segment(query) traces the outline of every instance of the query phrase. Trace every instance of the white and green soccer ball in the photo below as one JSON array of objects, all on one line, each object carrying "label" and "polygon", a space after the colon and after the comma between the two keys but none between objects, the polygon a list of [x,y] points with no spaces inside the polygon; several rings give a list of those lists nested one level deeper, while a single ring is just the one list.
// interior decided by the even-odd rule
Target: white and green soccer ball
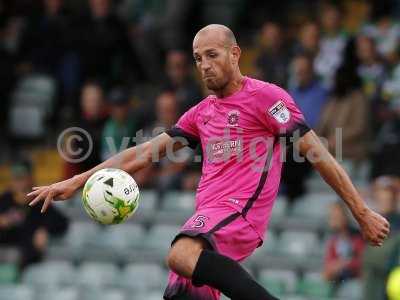
[{"label": "white and green soccer ball", "polygon": [[108,168],[97,171],[86,182],[83,190],[82,199],[84,208],[91,218],[102,224],[118,224],[124,222],[134,214],[139,204],[139,189],[134,179],[127,173],[119,169]]}]

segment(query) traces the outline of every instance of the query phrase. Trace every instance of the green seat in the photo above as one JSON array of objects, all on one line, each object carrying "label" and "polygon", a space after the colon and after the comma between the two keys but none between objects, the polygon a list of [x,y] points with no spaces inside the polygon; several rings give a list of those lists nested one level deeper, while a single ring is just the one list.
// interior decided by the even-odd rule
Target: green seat
[{"label": "green seat", "polygon": [[305,275],[303,279],[298,283],[297,288],[297,292],[302,295],[303,295],[317,299],[329,298],[331,296],[332,288],[331,284],[323,279],[319,273],[310,273]]},{"label": "green seat", "polygon": [[295,258],[299,258],[307,256],[315,250],[318,245],[318,240],[315,234],[311,232],[305,231],[289,230],[282,233],[279,243],[279,251],[284,255],[289,255]]},{"label": "green seat", "polygon": [[18,274],[18,270],[16,265],[14,264],[8,263],[10,264],[0,264],[0,284],[10,284],[14,282],[17,278]]},{"label": "green seat", "polygon": [[277,234],[273,231],[269,230],[265,235],[264,238],[264,242],[262,247],[261,248],[263,252],[271,253],[275,253],[277,251],[278,241],[279,241],[278,238]]},{"label": "green seat", "polygon": [[83,249],[88,245],[93,244],[101,230],[99,225],[89,220],[86,222],[75,222],[71,224],[66,236],[64,240],[65,245],[74,249],[75,250],[79,251]]},{"label": "green seat", "polygon": [[[309,299],[298,295],[288,295],[287,297],[286,295],[284,299],[287,300],[311,300],[313,299]],[[319,298],[318,300],[320,300]]]},{"label": "green seat", "polygon": [[88,289],[83,291],[80,300],[125,300],[126,298],[125,292],[120,290],[114,289]]},{"label": "green seat", "polygon": [[149,292],[151,293],[143,294],[143,295],[138,297],[137,300],[159,300],[163,299],[163,293],[161,292]]},{"label": "green seat", "polygon": [[342,283],[337,292],[336,295],[340,298],[351,300],[361,300],[362,298],[362,284],[360,280],[353,279],[353,280],[346,281]]},{"label": "green seat", "polygon": [[270,221],[271,222],[271,226],[275,226],[279,223],[280,223],[282,219],[286,216],[287,210],[287,200],[286,198],[282,196],[278,196],[274,204]]},{"label": "green seat", "polygon": [[66,262],[58,262],[46,262],[29,266],[22,275],[22,281],[27,284],[32,285],[44,287],[65,285],[73,284],[75,276],[75,271],[73,267],[70,263]]},{"label": "green seat", "polygon": [[169,192],[163,197],[161,210],[156,213],[155,220],[159,223],[176,225],[184,223],[194,212],[195,195],[191,192],[178,192]]},{"label": "green seat", "polygon": [[32,288],[28,286],[24,285],[0,285],[0,299],[3,300],[34,300],[34,292]]},{"label": "green seat", "polygon": [[282,270],[262,269],[259,274],[259,279],[258,277],[260,283],[274,294],[278,296],[294,291],[295,285],[296,287],[297,277],[296,273],[292,270]]},{"label": "green seat", "polygon": [[106,250],[114,252],[121,255],[125,254],[126,252],[130,252],[134,248],[140,248],[143,244],[145,236],[145,230],[141,225],[137,224],[125,223],[127,224],[117,224],[119,225],[105,227],[103,231],[99,234],[98,238],[94,242],[94,246]]},{"label": "green seat", "polygon": [[87,262],[82,264],[79,268],[77,272],[77,279],[76,283],[85,288],[91,288],[96,289],[100,287],[104,287],[115,286],[118,279],[119,271],[115,264],[103,262],[101,263],[91,262]]},{"label": "green seat", "polygon": [[129,221],[130,222],[138,222],[140,223],[145,221],[152,217],[155,213],[157,204],[157,195],[155,191],[151,190],[142,190],[140,193],[139,200],[139,204],[138,208],[135,213]]},{"label": "green seat", "polygon": [[80,300],[79,293],[78,289],[74,288],[75,287],[71,287],[67,288],[56,288],[46,289],[37,293],[36,295],[36,299],[45,300]]},{"label": "green seat", "polygon": [[118,282],[123,288],[135,291],[137,293],[143,293],[154,290],[161,290],[165,287],[167,283],[167,279],[168,275],[166,270],[162,269],[159,264],[141,263],[139,264],[130,264],[124,269]]},{"label": "green seat", "polygon": [[322,224],[326,221],[329,211],[329,205],[338,198],[333,192],[329,192],[325,193],[315,193],[307,194],[297,201],[295,202],[290,214],[294,217],[301,218],[308,222],[312,221],[317,222]]},{"label": "green seat", "polygon": [[180,227],[172,225],[156,225],[151,228],[145,240],[145,249],[152,251],[157,251],[166,254],[169,248],[174,237],[179,233]]},{"label": "green seat", "polygon": [[189,192],[168,192],[165,196],[163,200],[163,203],[162,208],[164,211],[173,212],[173,213],[178,212],[192,212],[194,211],[194,207],[195,193]]}]

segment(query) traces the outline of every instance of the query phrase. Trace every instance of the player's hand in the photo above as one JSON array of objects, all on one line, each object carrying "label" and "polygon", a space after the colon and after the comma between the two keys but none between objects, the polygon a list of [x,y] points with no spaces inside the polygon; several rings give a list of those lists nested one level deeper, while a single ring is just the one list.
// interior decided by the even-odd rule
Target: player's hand
[{"label": "player's hand", "polygon": [[69,179],[46,186],[33,187],[33,191],[26,195],[34,199],[28,204],[31,206],[35,205],[41,201],[44,201],[41,211],[43,213],[45,212],[53,200],[55,201],[60,200],[66,200],[70,198],[80,188],[81,184],[81,180],[76,176]]},{"label": "player's hand", "polygon": [[373,246],[382,246],[384,241],[387,237],[390,231],[390,226],[388,222],[385,218],[371,210],[372,209],[368,209],[361,215],[356,217],[361,229],[362,234],[365,240],[369,242]]}]

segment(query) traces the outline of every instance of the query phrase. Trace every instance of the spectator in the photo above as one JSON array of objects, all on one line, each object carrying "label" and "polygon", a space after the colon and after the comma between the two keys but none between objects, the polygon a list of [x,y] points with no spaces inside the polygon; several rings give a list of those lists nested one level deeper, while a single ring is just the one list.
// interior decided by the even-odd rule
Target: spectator
[{"label": "spectator", "polygon": [[376,49],[374,40],[364,35],[359,35],[356,40],[356,51],[358,59],[360,63],[357,69],[357,72],[362,82],[362,89],[366,97],[369,101],[369,119],[371,123],[371,128],[374,136],[380,125],[380,115],[379,111],[381,110],[381,91],[383,82],[385,78],[386,72],[384,65],[381,61],[377,52]]},{"label": "spectator", "polygon": [[357,56],[360,62],[357,71],[362,81],[364,94],[372,101],[376,101],[379,100],[381,84],[385,76],[385,71],[384,64],[380,61],[378,53],[377,53],[374,40],[364,35],[359,35],[356,40],[356,46]]},{"label": "spectator", "polygon": [[[350,68],[345,65],[337,69],[334,82],[335,82],[331,96],[323,111],[317,131],[322,136],[328,139],[328,144],[330,152],[337,156],[341,154],[343,158],[348,160],[356,166],[366,158],[368,149],[367,136],[367,112],[368,114],[367,102],[361,90],[361,81],[354,68]],[[338,133],[337,130],[341,130],[341,134]]]},{"label": "spectator", "polygon": [[382,175],[389,175],[399,177],[400,175],[400,161],[398,157],[400,149],[400,99],[391,101],[390,107],[392,111],[390,115],[379,130],[373,145],[372,158],[372,164],[371,177],[375,178]]},{"label": "spectator", "polygon": [[385,299],[385,283],[388,273],[388,265],[399,242],[398,238],[400,230],[400,215],[397,210],[397,191],[395,185],[396,178],[385,177],[381,177],[373,182],[372,197],[373,203],[376,208],[377,212],[382,214],[389,221],[391,228],[391,232],[388,238],[382,247],[377,248],[370,246],[366,247],[363,259],[363,268],[364,284],[363,299],[370,300],[381,299]]},{"label": "spectator", "polygon": [[364,242],[360,234],[352,229],[350,225],[350,221],[345,207],[342,203],[336,202],[330,206],[329,224],[330,228],[333,232],[327,242],[323,275],[326,280],[333,281],[335,285],[339,285],[344,280],[360,277],[361,271],[361,264],[364,247]]},{"label": "spectator", "polygon": [[398,44],[400,37],[400,25],[396,22],[395,22],[389,15],[385,14],[378,17],[376,22],[367,24],[362,29],[361,31],[375,40],[379,54],[383,56],[387,61],[391,62],[393,55],[397,50]]},{"label": "spectator", "polygon": [[289,58],[284,43],[284,36],[281,27],[276,23],[268,22],[263,25],[261,32],[261,52],[256,60],[257,76],[264,80],[278,85],[284,87],[286,86],[288,77],[288,68]]},{"label": "spectator", "polygon": [[33,187],[32,167],[29,161],[20,161],[13,164],[11,170],[12,176],[10,188],[0,196],[0,243],[4,245],[16,246],[20,253],[19,267],[22,269],[32,263],[40,261],[45,255],[48,244],[49,235],[61,235],[66,232],[68,224],[66,217],[61,214],[56,208],[50,207],[50,209],[45,215],[41,214],[39,207],[28,207],[26,195]]},{"label": "spectator", "polygon": [[[313,69],[312,58],[305,54],[294,57],[292,64],[293,80],[292,87],[288,90],[297,104],[304,113],[305,118],[308,124],[312,128],[316,128],[319,123],[319,119],[323,108],[327,101],[328,95],[326,90],[315,76]],[[291,203],[295,200],[294,199],[303,195],[305,191],[305,181],[312,170],[311,166],[307,160],[303,162],[295,161],[293,154],[293,151],[288,151],[287,154],[282,176],[282,181],[285,185],[286,189],[286,193]]]},{"label": "spectator", "polygon": [[[182,187],[183,173],[188,164],[189,160],[192,156],[192,151],[186,147],[174,153],[169,157],[162,158],[153,170],[155,176],[151,179],[154,183],[154,177],[156,178],[156,187],[162,196],[164,191],[171,189],[179,189]],[[178,119],[179,115],[177,99],[175,94],[171,92],[163,92],[156,98],[156,120],[150,127],[145,130],[146,137],[153,137],[175,125]],[[147,180],[151,178],[150,176]]]},{"label": "spectator", "polygon": [[[102,86],[97,82],[93,81],[89,81],[82,88],[80,104],[81,106],[81,114],[77,122],[76,126],[86,131],[89,135],[93,144],[91,145],[87,139],[79,140],[70,140],[73,142],[72,149],[74,151],[79,149],[82,155],[86,155],[86,153],[90,153],[88,157],[82,161],[75,163],[69,162],[65,162],[64,173],[64,178],[69,178],[76,174],[81,173],[93,167],[101,162],[101,135],[106,120],[107,114],[104,97],[104,92]],[[82,157],[69,152],[69,156],[75,160]],[[69,149],[69,147],[65,147],[65,151]]]},{"label": "spectator", "polygon": [[22,61],[32,64],[35,71],[48,73],[56,76],[60,70],[61,65],[70,46],[71,37],[69,29],[71,23],[64,9],[64,0],[43,0],[43,8],[40,15],[36,15],[29,20],[23,35],[20,49]]},{"label": "spectator", "polygon": [[312,22],[310,22],[303,25],[300,30],[297,44],[295,44],[294,51],[295,54],[303,54],[303,53],[308,55],[314,59],[318,53],[320,44],[320,30],[317,24]]},{"label": "spectator", "polygon": [[89,0],[90,14],[80,19],[81,21],[78,25],[76,34],[77,38],[76,44],[79,50],[82,69],[82,79],[85,80],[89,78],[99,78],[105,81],[109,84],[116,83],[121,83],[121,81],[138,80],[142,78],[138,75],[141,74],[140,67],[130,43],[126,27],[113,13],[110,0]]},{"label": "spectator", "polygon": [[325,86],[329,89],[333,86],[335,73],[342,61],[342,56],[347,40],[347,36],[342,27],[342,14],[338,7],[331,4],[327,4],[322,7],[322,11],[320,14],[320,20],[322,31],[322,35],[320,45],[320,50],[316,58],[315,63],[316,72],[322,79]]},{"label": "spectator", "polygon": [[2,100],[2,108],[0,111],[0,128],[6,128],[10,102],[9,99],[10,93],[15,85],[16,77],[16,72],[15,68],[16,60],[16,56],[7,46],[8,33],[10,25],[10,20],[4,15],[0,15],[0,97]]},{"label": "spectator", "polygon": [[163,57],[167,51],[177,48],[183,48],[191,43],[188,32],[197,25],[193,18],[200,18],[198,3],[192,0],[172,0],[168,1],[148,0],[123,0],[124,14],[129,21],[130,32],[133,45],[145,67],[143,70],[151,81],[156,82],[162,80],[162,76]]},{"label": "spectator", "polygon": [[300,54],[295,57],[292,62],[292,83],[289,89],[290,93],[303,113],[309,126],[312,128],[316,128],[318,126],[320,117],[323,109],[328,99],[328,93],[316,76],[313,69],[313,64],[312,57],[305,54]]},{"label": "spectator", "polygon": [[397,234],[400,230],[400,213],[398,210],[398,195],[399,195],[396,184],[396,178],[387,176],[381,176],[374,181],[373,190],[373,198],[376,204],[377,210],[382,215],[388,220],[391,226],[391,234]]},{"label": "spectator", "polygon": [[179,113],[181,114],[188,110],[191,107],[198,103],[202,98],[202,94],[201,89],[197,83],[194,79],[192,75],[192,69],[187,56],[185,52],[178,50],[172,50],[167,53],[166,60],[166,70],[165,70],[167,77],[167,90],[173,90],[176,95],[178,106]]},{"label": "spectator", "polygon": [[101,145],[101,156],[102,160],[105,160],[116,153],[134,145],[134,139],[137,130],[136,119],[133,115],[130,104],[130,97],[126,90],[122,88],[114,88],[111,92],[107,99],[110,106],[110,117],[106,122],[102,132]]}]

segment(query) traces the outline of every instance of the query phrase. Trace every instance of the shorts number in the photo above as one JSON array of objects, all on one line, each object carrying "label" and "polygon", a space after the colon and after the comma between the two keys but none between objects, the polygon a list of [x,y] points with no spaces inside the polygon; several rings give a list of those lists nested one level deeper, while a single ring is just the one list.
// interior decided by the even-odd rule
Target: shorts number
[{"label": "shorts number", "polygon": [[193,221],[192,227],[195,228],[201,228],[205,226],[205,222],[208,218],[206,216],[202,215],[198,215]]}]

